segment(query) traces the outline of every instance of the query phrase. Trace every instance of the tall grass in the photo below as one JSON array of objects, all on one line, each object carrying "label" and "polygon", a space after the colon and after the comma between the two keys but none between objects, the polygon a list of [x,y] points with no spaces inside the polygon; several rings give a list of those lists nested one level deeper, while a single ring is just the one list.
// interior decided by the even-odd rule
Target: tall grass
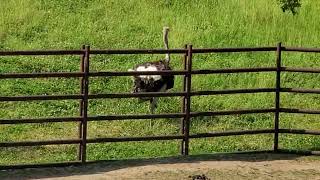
[{"label": "tall grass", "polygon": [[[319,47],[320,25],[320,2],[315,0],[304,0],[298,15],[294,16],[288,13],[283,13],[275,1],[255,0],[216,0],[212,1],[200,0],[189,1],[185,0],[107,0],[81,0],[77,1],[63,0],[59,1],[51,0],[10,0],[0,2],[0,50],[63,49],[80,49],[82,44],[90,44],[92,49],[123,48],[162,48],[162,26],[170,26],[169,43],[171,48],[179,48],[188,43],[192,43],[194,47],[232,47],[255,46],[274,46],[281,41],[286,46]],[[108,143],[89,145],[88,154],[89,159],[112,159],[163,156],[178,155],[179,141],[153,142]],[[107,137],[180,134],[179,119],[161,119],[150,128],[148,120],[134,121],[89,122],[89,137]],[[67,79],[54,78],[50,79],[32,79],[0,80],[0,96],[54,94],[74,94],[79,92],[79,79],[75,78]],[[17,118],[46,117],[79,116],[78,101],[27,102],[0,102],[0,119]],[[79,56],[26,57],[0,57],[0,72],[73,72],[79,70]],[[35,140],[77,138],[77,123],[49,123],[47,124],[17,125],[0,125],[0,141]],[[193,90],[209,90],[218,89],[275,87],[275,73],[251,73],[247,74],[200,75],[193,76]],[[273,128],[273,114],[261,114],[204,118],[192,118],[191,133],[242,129]],[[274,93],[269,93],[258,94],[214,96],[192,98],[192,111],[239,109],[248,108],[269,108],[274,106]],[[199,139],[191,141],[191,153],[204,153],[247,150],[272,149],[272,135],[255,135],[249,136]],[[20,162],[46,162],[76,159],[76,146],[47,146],[24,148],[0,148],[0,164],[9,164]],[[225,54],[194,55],[194,69],[226,68],[235,67],[262,67],[275,65],[275,53],[225,53]],[[91,57],[91,71],[115,70],[126,70],[137,63],[163,58],[159,55],[99,55]],[[147,103],[138,104],[135,99],[122,99],[120,100],[90,100],[89,115],[148,113]],[[131,89],[130,77],[105,77],[103,78],[90,78],[90,93],[127,92]],[[319,88],[318,75],[314,74],[283,73],[281,86],[289,87]],[[280,128],[301,128],[318,129],[320,126],[315,115],[281,115]],[[281,147],[288,148],[310,149],[314,150],[319,148],[319,141],[313,136],[292,136],[280,135]],[[300,53],[283,53],[283,64],[288,66],[307,67],[319,67],[319,55]],[[302,95],[282,94],[281,105],[285,107],[318,108],[318,95]],[[179,112],[181,108],[179,98],[161,98],[157,113]],[[173,69],[182,69],[181,56],[175,55],[172,61]],[[176,84],[173,92],[181,91],[181,77],[176,77]]]}]

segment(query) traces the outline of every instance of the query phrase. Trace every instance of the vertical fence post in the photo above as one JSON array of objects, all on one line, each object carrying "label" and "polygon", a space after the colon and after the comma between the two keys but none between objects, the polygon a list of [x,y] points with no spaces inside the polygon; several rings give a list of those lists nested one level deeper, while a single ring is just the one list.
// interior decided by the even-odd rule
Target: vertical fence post
[{"label": "vertical fence post", "polygon": [[190,122],[190,118],[191,100],[190,94],[191,92],[191,80],[192,74],[191,76],[192,66],[192,45],[189,45],[188,47],[187,68],[187,72],[188,70],[186,77],[187,78],[186,83],[186,96],[185,114],[185,118],[184,141],[185,141],[184,148],[184,154],[182,155],[188,155],[189,153],[189,140]]},{"label": "vertical fence post", "polygon": [[280,87],[281,71],[281,41],[277,46],[277,54],[276,63],[277,67],[276,74],[276,86],[275,103],[275,112],[274,129],[275,132],[274,137],[274,151],[277,152],[278,150],[279,124],[280,103],[280,91],[281,85]]},{"label": "vertical fence post", "polygon": [[84,84],[83,82],[84,89],[83,104],[82,123],[82,139],[81,143],[82,147],[81,156],[81,162],[84,163],[86,162],[86,156],[87,138],[87,128],[88,110],[88,102],[89,84],[89,62],[90,50],[90,46],[86,46],[85,49],[84,68]]},{"label": "vertical fence post", "polygon": [[[80,60],[80,72],[83,73],[84,71],[84,64],[85,54],[82,54]],[[80,94],[83,95],[84,93],[84,77],[83,75],[80,79]],[[83,122],[81,121],[79,124],[78,129],[79,135],[79,139],[82,139],[82,135],[83,131],[82,130],[83,126]],[[84,116],[83,115],[83,102],[84,102],[83,98],[82,98],[79,103],[80,103],[79,110],[80,117]],[[78,150],[78,160],[80,160],[81,162],[82,154],[82,144],[80,143]],[[82,48],[83,52],[85,49],[85,45],[83,45]]]},{"label": "vertical fence post", "polygon": [[[186,107],[186,98],[184,95],[182,98],[181,104],[181,108],[183,109],[181,109],[182,113],[185,113]],[[188,52],[186,52],[183,57],[183,70],[187,70],[187,62]],[[181,133],[184,134],[185,130],[185,117],[181,118]],[[186,83],[187,79],[186,74],[183,77],[183,82],[182,86],[183,90],[182,92],[186,92]],[[185,139],[184,138],[181,142],[181,155],[184,155],[185,141]],[[187,50],[188,45],[185,45],[184,48],[185,49]]]}]

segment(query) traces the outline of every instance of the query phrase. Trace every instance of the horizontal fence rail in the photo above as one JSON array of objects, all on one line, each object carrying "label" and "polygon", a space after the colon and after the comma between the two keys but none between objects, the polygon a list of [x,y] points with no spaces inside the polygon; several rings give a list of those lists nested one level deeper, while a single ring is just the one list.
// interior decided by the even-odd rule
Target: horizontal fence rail
[{"label": "horizontal fence rail", "polygon": [[214,137],[228,136],[241,135],[258,134],[273,133],[274,131],[274,129],[260,129],[258,130],[248,130],[234,131],[216,132],[206,133],[202,133],[198,134],[190,135],[190,138],[197,138]]},{"label": "horizontal fence rail", "polygon": [[288,51],[303,52],[307,52],[316,53],[320,53],[320,48],[310,48],[294,47],[282,47],[283,52],[284,51]]},{"label": "horizontal fence rail", "polygon": [[218,53],[235,52],[254,52],[261,51],[259,52],[268,51],[275,51],[276,49],[276,47],[236,47],[234,48],[203,48],[193,49],[192,53]]},{"label": "horizontal fence rail", "polygon": [[[142,141],[165,140],[173,140],[182,139],[185,137],[181,135],[169,135],[167,136],[152,136],[130,137],[113,137],[97,138],[87,139],[87,143],[91,143],[112,142],[121,142],[138,141]],[[258,129],[254,130],[240,130],[234,131],[214,132],[194,134],[190,135],[189,138],[195,138],[216,137],[229,136],[246,135],[267,134],[274,133],[274,129]],[[0,143],[0,147],[10,147],[33,146],[53,145],[66,144],[77,144],[81,142],[81,139],[70,139],[68,140],[61,140],[39,141],[30,141],[14,142],[10,142]],[[279,133],[294,134],[320,135],[320,131],[318,130],[293,129],[279,129]]]},{"label": "horizontal fence rail", "polygon": [[139,141],[145,141],[162,140],[168,140],[183,139],[183,136],[175,135],[171,135],[173,136],[158,136],[140,137],[122,137],[106,138],[102,138],[88,139],[87,142],[89,143],[93,143],[110,142],[122,142]]},{"label": "horizontal fence rail", "polygon": [[0,56],[12,56],[25,55],[29,55],[33,56],[38,55],[79,55],[84,54],[84,51],[82,50],[28,50],[24,51],[0,51]]},{"label": "horizontal fence rail", "polygon": [[[314,68],[286,67],[281,65],[281,52],[285,52],[320,53],[320,48],[283,47],[280,42],[277,47],[246,47],[224,48],[194,48],[190,45],[180,49],[123,49],[93,50],[88,46],[84,46],[79,50],[56,50],[0,51],[0,62],[3,56],[37,56],[60,55],[75,55],[80,57],[80,72],[46,72],[24,73],[0,73],[0,79],[35,78],[78,78],[80,81],[80,94],[58,95],[31,95],[9,96],[0,96],[0,102],[19,101],[38,101],[61,100],[79,100],[79,116],[71,117],[54,117],[32,118],[6,119],[0,119],[0,125],[28,124],[41,123],[51,123],[74,122],[79,124],[79,137],[74,139],[34,141],[10,142],[0,142],[0,148],[32,146],[57,145],[68,144],[79,145],[78,161],[60,163],[16,165],[4,166],[0,166],[0,169],[35,167],[47,166],[46,167],[56,166],[75,165],[88,163],[86,149],[88,144],[94,143],[117,142],[144,141],[167,140],[181,140],[181,155],[188,155],[189,151],[189,140],[192,139],[227,136],[266,134],[274,134],[274,147],[273,152],[297,152],[293,150],[289,150],[278,148],[278,134],[293,134],[320,135],[320,130],[290,129],[279,128],[280,113],[313,114],[320,114],[320,110],[289,108],[280,107],[280,93],[289,93],[320,94],[320,89],[289,88],[280,86],[281,73],[320,73],[320,68]],[[184,55],[184,70],[147,71],[143,72],[123,71],[113,71],[95,72],[89,70],[90,55],[112,55],[145,54],[167,54],[165,53]],[[90,85],[89,80],[96,77],[129,76],[139,76],[142,75],[175,75],[184,76],[182,92],[159,92],[133,93],[126,92],[119,93],[90,94],[89,89]],[[143,120],[148,119],[155,120],[163,118],[180,119],[181,123],[181,134],[177,135],[155,136],[127,137],[111,137],[87,138],[88,122],[97,121],[134,120]],[[89,100],[95,99],[130,98],[139,98],[142,97],[182,97],[182,112],[157,114],[124,114],[88,115]],[[190,124],[192,118],[208,116],[220,116],[254,114],[259,113],[273,113],[275,116],[274,122],[275,127],[270,129],[242,130],[190,134]],[[239,89],[204,90],[192,91],[192,76],[197,75],[233,73],[263,73],[261,72],[276,73],[276,87]],[[222,110],[216,110],[201,112],[192,111],[191,106],[192,96],[199,96],[235,94],[246,94],[249,93],[273,93],[276,95],[274,108]],[[215,69],[192,69],[193,54],[208,53],[244,53],[246,52],[250,53],[263,52],[276,52],[276,61],[274,67],[227,68]],[[317,152],[308,151],[303,154],[317,154]]]},{"label": "horizontal fence rail", "polygon": [[34,141],[16,142],[2,142],[0,143],[0,147],[10,147],[27,146],[33,146],[50,145],[68,144],[77,144],[81,143],[81,139],[75,140],[75,139],[73,140],[59,140],[41,141]]},{"label": "horizontal fence rail", "polygon": [[275,109],[271,108],[273,109],[257,109],[239,110],[229,110],[221,111],[203,112],[191,112],[191,117],[207,116],[211,116],[228,115],[233,115],[248,114],[265,113],[270,113],[275,112]]},{"label": "horizontal fence rail", "polygon": [[88,117],[88,121],[94,121],[111,120],[130,120],[135,119],[139,120],[146,119],[151,119],[168,118],[181,118],[185,116],[185,114],[183,113],[168,113],[166,114],[150,114],[132,115],[112,115],[96,116]]},{"label": "horizontal fence rail", "polygon": [[90,72],[89,75],[91,77],[108,76],[123,76],[146,75],[184,75],[188,72],[184,71],[172,71],[164,70],[162,71],[149,71],[131,72]]},{"label": "horizontal fence rail", "polygon": [[129,98],[146,97],[167,97],[178,96],[182,96],[186,94],[185,92],[147,92],[145,93],[119,93],[101,94],[89,95],[88,98],[91,99],[112,98]]},{"label": "horizontal fence rail", "polygon": [[298,72],[313,73],[320,73],[320,69],[318,68],[305,68],[289,67],[283,67],[282,66],[281,71],[288,72]]},{"label": "horizontal fence rail", "polygon": [[82,99],[83,97],[83,95],[36,95],[32,96],[0,96],[0,101],[4,101],[2,102],[9,101],[31,101],[48,100],[67,100]]},{"label": "horizontal fence rail", "polygon": [[320,135],[320,131],[316,130],[312,130],[296,129],[279,129],[279,132],[283,133],[294,134],[303,134],[316,135]]},{"label": "horizontal fence rail", "polygon": [[5,73],[0,74],[0,79],[8,79],[25,78],[47,78],[51,77],[60,78],[68,78],[83,77],[84,75],[84,73],[74,72],[54,72],[50,73]]},{"label": "horizontal fence rail", "polygon": [[276,71],[276,68],[270,67],[263,67],[261,68],[238,68],[220,69],[200,70],[193,70],[189,73],[194,74],[213,74],[230,73],[240,73],[257,72],[271,72]]},{"label": "horizontal fence rail", "polygon": [[91,50],[90,53],[93,54],[168,54],[166,53],[175,54],[183,54],[187,52],[187,50],[183,49],[172,49],[168,50],[162,49],[116,49],[118,50],[114,49],[116,50]]},{"label": "horizontal fence rail", "polygon": [[190,95],[193,96],[212,95],[216,95],[229,94],[237,94],[254,93],[258,93],[271,92],[275,92],[275,88],[259,88],[255,89],[237,89],[225,90],[221,90],[203,91],[194,91],[190,92]]},{"label": "horizontal fence rail", "polygon": [[60,122],[73,122],[80,121],[83,119],[80,117],[61,117],[59,118],[39,118],[21,119],[0,119],[0,124],[21,124],[38,123],[43,123]]},{"label": "horizontal fence rail", "polygon": [[[187,53],[187,49],[168,49],[170,50],[162,49],[110,49],[106,50],[90,50],[90,54],[164,54],[168,53],[173,54],[183,54]],[[80,55],[85,53],[85,50],[36,50],[14,51],[8,51],[0,50],[0,56],[11,56],[26,55],[30,55],[34,56],[35,55]],[[192,49],[192,53],[215,53],[237,52],[261,52],[276,51],[277,47],[235,47],[233,48],[196,48]],[[316,53],[320,53],[320,48],[314,48],[292,47],[283,47],[282,45],[281,50],[284,51],[309,52]]]},{"label": "horizontal fence rail", "polygon": [[284,92],[299,93],[307,93],[316,94],[320,94],[320,89],[312,89],[296,88],[281,88],[281,90],[279,91]]},{"label": "horizontal fence rail", "polygon": [[280,111],[286,113],[290,113],[305,114],[320,114],[320,110],[303,109],[296,109],[284,108],[280,108]]}]

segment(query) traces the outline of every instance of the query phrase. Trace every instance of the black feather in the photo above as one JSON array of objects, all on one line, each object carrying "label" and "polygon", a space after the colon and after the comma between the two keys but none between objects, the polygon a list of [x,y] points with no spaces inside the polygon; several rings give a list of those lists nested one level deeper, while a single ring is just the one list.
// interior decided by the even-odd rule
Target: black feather
[{"label": "black feather", "polygon": [[[161,79],[157,80],[149,79],[148,80],[139,76],[134,76],[134,86],[133,93],[146,92],[159,92],[161,88],[165,85],[166,85],[166,90],[170,89],[174,87],[174,75],[161,75]],[[137,65],[134,69],[135,70],[139,67],[144,66],[147,68],[148,66],[152,66],[156,67],[157,71],[168,70],[172,70],[163,60],[159,60],[161,61],[149,62]],[[139,99],[146,100],[150,100],[151,98],[152,97],[147,97],[145,98],[141,98]]]}]

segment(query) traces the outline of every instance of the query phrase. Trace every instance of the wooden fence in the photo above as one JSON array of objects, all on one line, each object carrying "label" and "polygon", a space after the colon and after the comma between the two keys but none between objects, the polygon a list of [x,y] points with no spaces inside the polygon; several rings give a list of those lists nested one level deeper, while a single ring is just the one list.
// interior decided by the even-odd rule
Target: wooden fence
[{"label": "wooden fence", "polygon": [[[0,102],[12,101],[55,100],[64,100],[71,99],[80,101],[79,116],[75,117],[44,118],[22,119],[0,119],[0,124],[16,124],[37,123],[60,122],[79,122],[79,137],[75,139],[36,141],[10,142],[0,142],[0,148],[7,147],[51,145],[68,144],[79,144],[78,161],[69,162],[40,164],[18,164],[14,165],[0,166],[0,169],[35,167],[63,166],[83,164],[88,162],[86,157],[87,153],[86,147],[88,143],[118,142],[137,141],[172,140],[177,139],[181,139],[181,155],[189,155],[189,142],[190,138],[200,138],[224,136],[274,133],[274,143],[272,152],[290,152],[308,154],[319,154],[319,151],[291,151],[278,148],[278,137],[279,133],[320,135],[320,131],[314,130],[288,129],[279,129],[279,113],[287,113],[320,114],[320,110],[296,109],[280,107],[280,92],[295,93],[307,93],[320,94],[320,89],[285,88],[280,86],[281,77],[280,79],[281,72],[289,72],[320,73],[320,69],[283,67],[281,64],[281,51],[307,52],[320,53],[320,49],[312,48],[301,48],[283,47],[280,42],[276,47],[233,48],[221,48],[193,49],[192,45],[184,46],[186,48],[165,50],[161,49],[141,49],[119,50],[90,50],[90,46],[84,46],[79,50],[57,50],[35,51],[0,51],[0,56],[17,56],[22,55],[29,56],[46,55],[79,55],[81,60],[80,66],[81,72],[62,72],[40,73],[0,73],[0,79],[31,78],[40,78],[63,77],[67,78],[74,77],[80,78],[80,93],[69,95],[48,95],[26,96],[0,96]],[[177,71],[145,72],[90,72],[90,55],[105,54],[164,54],[167,53],[184,55],[184,69]],[[87,135],[88,121],[103,121],[133,119],[149,119],[151,118],[181,118],[181,135],[136,137],[124,137],[96,138],[88,139]],[[89,77],[123,76],[142,75],[164,75],[162,74],[183,75],[183,88],[181,92],[175,92],[127,93],[89,94]],[[171,97],[174,96],[182,96],[182,113],[148,114],[120,115],[88,116],[89,99],[120,98],[155,97]],[[252,72],[272,72],[276,73],[276,86],[273,88],[237,89],[204,91],[191,91],[191,83],[192,75],[197,74],[241,73],[249,73]],[[201,116],[252,114],[253,113],[274,113],[274,128],[270,129],[265,129],[234,131],[190,134],[190,118]],[[251,109],[199,112],[192,112],[190,108],[192,95],[193,96],[253,93],[262,93],[265,92],[275,92],[275,101],[274,108],[264,109]],[[216,69],[210,69],[192,70],[192,55],[200,53],[251,52],[263,52],[272,51],[276,52],[275,63],[276,67],[242,68]]]}]

